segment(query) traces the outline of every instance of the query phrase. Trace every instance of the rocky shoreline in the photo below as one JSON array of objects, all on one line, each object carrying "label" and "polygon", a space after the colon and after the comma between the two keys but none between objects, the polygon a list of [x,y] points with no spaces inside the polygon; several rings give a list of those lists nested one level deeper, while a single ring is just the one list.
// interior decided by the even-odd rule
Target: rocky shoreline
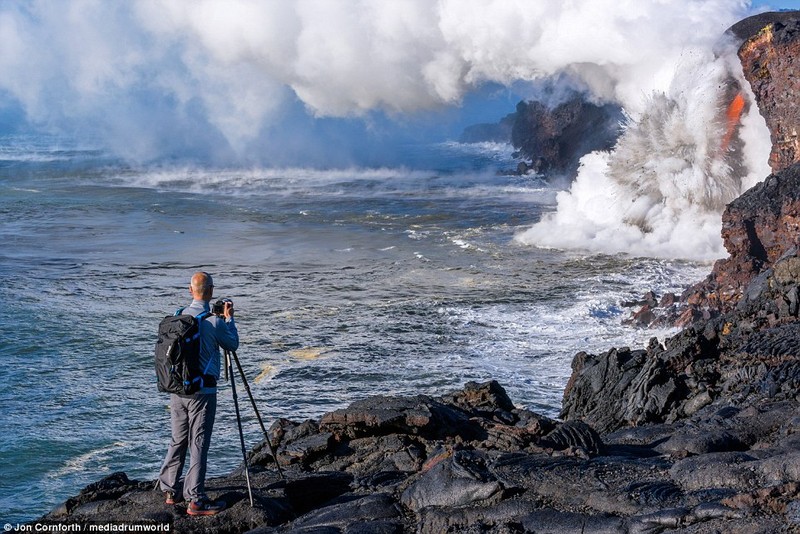
[{"label": "rocky shoreline", "polygon": [[[229,509],[211,518],[190,518],[182,504],[167,507],[152,481],[132,481],[119,472],[92,484],[41,519],[57,523],[142,522],[169,523],[176,532],[436,533],[449,532],[653,533],[664,532],[711,533],[723,532],[754,533],[800,532],[800,301],[800,256],[794,248],[749,284],[735,310],[693,325],[661,344],[654,338],[646,349],[615,348],[597,356],[579,352],[573,363],[573,375],[565,391],[561,421],[515,407],[499,383],[467,384],[463,389],[438,397],[372,397],[306,422],[276,421],[268,431],[286,480],[281,480],[265,441],[249,453],[255,506],[250,506],[242,470],[208,481],[210,496],[227,501]],[[770,179],[800,178],[800,164]]]},{"label": "rocky shoreline", "polygon": [[[62,525],[97,522],[168,522],[176,532],[435,533],[449,532],[548,533],[759,533],[800,532],[800,203],[800,150],[795,150],[797,120],[785,110],[796,110],[793,95],[800,94],[800,81],[778,73],[792,71],[800,38],[800,20],[785,14],[761,15],[733,27],[744,42],[739,54],[777,147],[771,159],[774,174],[727,207],[722,234],[730,257],[717,263],[711,275],[678,298],[647,299],[636,323],[645,325],[658,317],[656,307],[669,308],[686,328],[662,343],[654,338],[645,349],[617,347],[598,355],[579,353],[575,357],[559,421],[516,407],[498,382],[472,383],[442,396],[372,397],[306,422],[277,420],[268,431],[277,452],[274,458],[264,441],[248,454],[255,506],[250,507],[242,469],[208,481],[209,494],[230,506],[216,517],[188,518],[183,502],[168,507],[152,481],[134,481],[118,472],[88,486],[40,520]],[[279,477],[275,462],[281,464],[285,479]]]},{"label": "rocky shoreline", "polygon": [[[302,423],[280,420],[269,431],[286,479],[281,481],[265,441],[249,454],[255,506],[250,506],[241,468],[228,476],[207,481],[211,496],[227,501],[229,508],[215,517],[189,518],[183,505],[167,506],[151,481],[132,481],[119,472],[91,485],[41,519],[60,523],[139,522],[169,523],[175,532],[341,533],[544,532],[560,533],[717,532],[800,532],[800,407],[793,384],[776,382],[792,365],[783,364],[769,371],[757,370],[761,378],[746,386],[737,372],[720,389],[735,389],[714,399],[711,395],[696,396],[663,415],[670,420],[675,412],[693,412],[672,422],[623,427],[601,434],[575,417],[560,422],[514,406],[498,383],[468,384],[463,389],[441,397],[373,397]],[[661,357],[620,349],[603,354],[597,360],[641,362],[640,373]],[[575,392],[590,388],[598,373],[586,371],[586,359],[580,354],[581,370],[566,397],[574,404],[582,397]],[[618,388],[629,380],[623,374],[604,383]],[[641,391],[658,399],[663,389],[657,384]],[[633,396],[628,407],[641,406],[642,400]]]}]

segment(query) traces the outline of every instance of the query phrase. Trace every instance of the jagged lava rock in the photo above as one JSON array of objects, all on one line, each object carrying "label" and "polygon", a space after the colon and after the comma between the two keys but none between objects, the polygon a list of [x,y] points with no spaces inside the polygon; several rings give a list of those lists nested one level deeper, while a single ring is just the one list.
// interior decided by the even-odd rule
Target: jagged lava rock
[{"label": "jagged lava rock", "polygon": [[578,353],[573,360],[573,373],[566,387],[561,416],[566,419],[584,421],[602,433],[633,425],[652,423],[673,422],[686,417],[715,402],[739,404],[751,397],[776,399],[795,398],[800,381],[800,258],[796,249],[791,249],[769,269],[750,283],[735,309],[704,324],[697,324],[666,340],[663,345],[653,338],[646,349],[612,349],[600,355]]},{"label": "jagged lava rock", "polygon": [[800,164],[796,164],[771,175],[763,182],[753,187],[728,205],[723,215],[722,234],[724,245],[730,256],[716,262],[711,274],[703,281],[689,289],[683,295],[684,300],[693,301],[721,312],[730,311],[742,297],[745,289],[760,273],[769,268],[781,257],[800,243]]},{"label": "jagged lava rock", "polygon": [[539,101],[520,102],[517,106],[511,134],[511,142],[521,155],[531,161],[532,170],[550,175],[563,175],[572,176],[577,170],[580,158],[594,150],[608,150],[613,147],[621,132],[621,125],[624,117],[620,108],[612,104],[597,105],[587,101],[583,96],[576,96],[551,108]]},{"label": "jagged lava rock", "polygon": [[[330,423],[277,421],[271,430],[278,457],[284,465],[285,480],[280,480],[264,443],[250,453],[250,473],[255,506],[250,507],[241,467],[225,477],[208,479],[207,488],[212,498],[225,500],[229,507],[214,517],[188,518],[184,505],[167,506],[151,481],[137,483],[120,472],[89,486],[45,518],[56,523],[127,521],[170,522],[177,533],[217,532],[270,534],[287,533],[332,533],[551,532],[656,533],[679,527],[688,532],[776,532],[800,524],[794,511],[800,492],[800,452],[800,408],[793,395],[779,394],[744,407],[705,405],[688,418],[670,425],[660,424],[628,428],[600,437],[591,426],[579,421],[558,422],[514,406],[498,382],[480,384],[470,383],[464,388],[438,398],[424,396],[363,399],[334,416],[322,416]],[[460,417],[446,417],[447,426],[432,432],[429,413],[458,412]],[[486,432],[470,441],[454,420]],[[777,278],[794,280],[800,264],[786,267]],[[763,351],[760,341],[750,351]]]}]

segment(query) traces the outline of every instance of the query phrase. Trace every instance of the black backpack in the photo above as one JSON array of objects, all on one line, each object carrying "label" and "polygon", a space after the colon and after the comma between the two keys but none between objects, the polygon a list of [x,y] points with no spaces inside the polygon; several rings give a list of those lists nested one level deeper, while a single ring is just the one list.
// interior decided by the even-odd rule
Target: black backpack
[{"label": "black backpack", "polygon": [[203,311],[199,316],[181,315],[183,309],[179,309],[174,315],[165,317],[159,324],[158,337],[155,347],[155,367],[159,391],[184,395],[190,395],[195,393],[203,387],[212,387],[216,385],[216,378],[212,375],[204,374],[206,370],[200,370],[200,326],[203,320],[211,314]]}]

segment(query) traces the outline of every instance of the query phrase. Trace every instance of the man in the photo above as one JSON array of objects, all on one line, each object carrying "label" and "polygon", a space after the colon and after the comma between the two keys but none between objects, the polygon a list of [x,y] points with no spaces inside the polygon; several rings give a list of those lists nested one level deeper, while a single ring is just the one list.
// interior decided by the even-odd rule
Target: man
[{"label": "man", "polygon": [[[215,514],[225,509],[225,502],[211,502],[206,495],[204,486],[208,454],[216,409],[216,380],[191,395],[171,394],[170,405],[172,438],[159,477],[161,491],[165,492],[167,505],[176,502],[178,483],[184,466],[187,449],[190,455],[190,465],[184,481],[182,495],[188,503],[187,513],[194,516]],[[201,343],[200,350],[200,368],[218,380],[220,375],[220,347],[229,351],[237,350],[239,342],[232,302],[225,302],[223,317],[212,315],[202,320],[200,326]],[[212,278],[207,272],[197,272],[192,276],[189,290],[193,300],[189,306],[178,311],[183,314],[199,315],[204,312],[210,312],[210,303],[214,287]]]}]

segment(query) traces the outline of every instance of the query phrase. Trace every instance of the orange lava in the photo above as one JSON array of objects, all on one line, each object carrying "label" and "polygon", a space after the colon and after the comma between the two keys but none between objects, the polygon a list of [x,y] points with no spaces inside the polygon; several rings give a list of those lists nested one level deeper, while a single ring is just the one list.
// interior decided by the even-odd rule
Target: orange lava
[{"label": "orange lava", "polygon": [[743,95],[740,91],[733,99],[729,105],[726,112],[727,124],[727,128],[720,147],[721,151],[726,151],[728,148],[734,134],[735,130],[738,125],[745,106],[745,100]]}]

